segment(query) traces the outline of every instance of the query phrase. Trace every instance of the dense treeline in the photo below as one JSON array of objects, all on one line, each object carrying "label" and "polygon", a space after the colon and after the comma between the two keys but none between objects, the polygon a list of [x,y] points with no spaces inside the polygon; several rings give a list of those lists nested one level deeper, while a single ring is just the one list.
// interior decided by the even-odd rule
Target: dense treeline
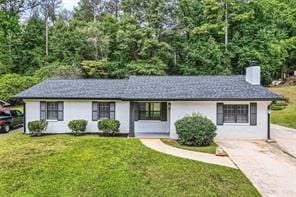
[{"label": "dense treeline", "polygon": [[[10,76],[14,78],[12,83],[18,79],[23,80],[25,75],[29,86],[38,81],[53,77],[68,78],[125,78],[131,75],[211,75],[242,74],[245,68],[251,60],[257,60],[262,67],[263,83],[268,84],[273,79],[281,77],[281,73],[296,69],[296,0],[120,0],[80,0],[79,5],[71,12],[61,9],[61,0],[0,0],[0,77],[2,81]],[[9,92],[0,89],[0,97],[6,99],[10,96]]]}]

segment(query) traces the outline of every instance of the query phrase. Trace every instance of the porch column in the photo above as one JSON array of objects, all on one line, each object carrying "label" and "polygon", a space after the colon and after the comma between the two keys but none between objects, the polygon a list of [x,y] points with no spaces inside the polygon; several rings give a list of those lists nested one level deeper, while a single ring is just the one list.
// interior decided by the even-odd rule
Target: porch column
[{"label": "porch column", "polygon": [[134,137],[135,136],[134,132],[135,118],[135,102],[130,102],[130,115],[129,130],[129,135],[130,137]]},{"label": "porch column", "polygon": [[270,140],[270,126],[271,112],[271,105],[272,104],[268,105],[267,114],[268,112],[267,119],[267,140]]}]

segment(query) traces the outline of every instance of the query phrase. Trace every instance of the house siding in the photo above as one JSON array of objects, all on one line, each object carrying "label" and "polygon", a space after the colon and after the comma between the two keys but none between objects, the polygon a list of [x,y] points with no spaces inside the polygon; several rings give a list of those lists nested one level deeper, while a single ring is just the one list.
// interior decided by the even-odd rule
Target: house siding
[{"label": "house siding", "polygon": [[135,121],[135,133],[169,133],[169,123],[168,121],[150,120],[137,120],[139,121]]},{"label": "house siding", "polygon": [[[40,101],[64,101],[64,121],[56,121],[48,120],[48,127],[45,133],[67,133],[71,132],[67,125],[69,121],[76,119],[84,119],[88,121],[88,124],[86,130],[88,132],[99,132],[97,126],[97,121],[92,121],[92,102],[97,100],[25,100],[26,110],[25,114],[26,118],[26,132],[30,132],[27,127],[29,122],[35,120],[40,120]],[[115,102],[115,119],[120,121],[120,133],[129,133],[129,101],[119,101],[107,100],[105,101],[97,101],[100,102]]]},{"label": "house siding", "polygon": [[[207,117],[212,120],[214,124],[216,124],[217,112],[217,102],[211,101],[171,101],[168,108],[167,121],[148,121],[139,120],[134,122],[134,129],[135,133],[169,133],[171,138],[177,138],[177,136],[174,123],[186,115],[190,115],[195,112]],[[29,121],[40,120],[40,101],[64,101],[64,121],[48,121],[48,127],[45,133],[66,133],[71,132],[67,125],[69,121],[76,119],[84,119],[89,121],[86,130],[88,132],[99,132],[97,128],[97,121],[92,121],[92,102],[98,100],[41,100],[25,99],[25,105],[26,109],[25,114],[26,118],[26,133],[30,132],[27,127]],[[267,139],[267,130],[268,126],[267,122],[267,110],[270,103],[269,101],[257,101],[257,125],[250,125],[250,123],[226,123],[217,126],[217,139]],[[130,101],[123,101],[105,100],[104,102],[115,102],[115,119],[120,121],[120,133],[127,134],[129,133],[130,121]],[[242,101],[225,101],[224,104],[249,104],[252,102]]]},{"label": "house siding", "polygon": [[[250,123],[226,123],[217,126],[217,135],[216,139],[267,139],[267,126],[268,128],[267,119],[267,109],[270,102],[265,102],[261,101],[257,103],[257,125],[250,125]],[[171,106],[170,133],[170,138],[177,138],[176,130],[174,123],[186,115],[190,115],[193,113],[198,113],[209,118],[216,125],[217,111],[217,102],[188,102],[182,101],[184,102],[171,102]],[[240,101],[225,101],[224,104],[249,104],[252,102]],[[249,111],[249,117],[250,115],[250,109]]]}]

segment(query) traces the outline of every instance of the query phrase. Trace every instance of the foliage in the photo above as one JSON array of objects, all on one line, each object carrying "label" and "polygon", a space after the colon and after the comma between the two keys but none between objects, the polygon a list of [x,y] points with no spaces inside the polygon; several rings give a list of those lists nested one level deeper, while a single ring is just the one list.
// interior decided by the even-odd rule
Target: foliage
[{"label": "foliage", "polygon": [[[109,196],[112,191],[112,196],[160,196],[185,196],[194,196],[201,192],[205,196],[211,196],[217,194],[224,196],[259,196],[261,195],[241,171],[236,169],[189,160],[176,157],[154,151],[146,147],[137,139],[115,138],[107,138],[91,135],[75,138],[68,135],[50,135],[42,137],[37,140],[22,134],[20,130],[0,137],[0,142],[1,146],[0,151],[0,164],[1,168],[0,179],[0,192],[1,196],[15,196],[21,195],[43,196],[54,195],[58,193],[63,196]],[[175,187],[168,187],[173,184]]]},{"label": "foliage", "polygon": [[165,64],[164,64],[160,62],[156,63],[143,61],[139,61],[135,62],[131,62],[131,63],[127,65],[127,67],[129,75],[165,75]]},{"label": "foliage", "polygon": [[3,100],[8,100],[15,95],[20,92],[32,86],[37,82],[36,78],[27,76],[23,76],[16,74],[6,74],[1,76],[0,77],[0,99]]},{"label": "foliage", "polygon": [[81,60],[91,58],[91,51],[93,50],[87,41],[87,38],[81,33],[79,29],[81,25],[79,22],[71,21],[69,25],[66,21],[58,20],[52,29],[51,34],[51,41],[49,45],[50,53],[48,58],[50,62],[59,61],[57,62],[62,62],[66,64],[75,64],[80,63]]},{"label": "foliage", "polygon": [[86,120],[71,120],[68,124],[68,126],[75,135],[79,135],[80,133],[85,132],[87,124],[88,124],[88,121]]},{"label": "foliage", "polygon": [[85,61],[81,62],[82,68],[87,78],[124,78],[126,74],[125,68],[118,62],[113,62],[102,59],[104,60],[90,61]]},{"label": "foliage", "polygon": [[34,74],[35,70],[36,70],[43,66],[44,62],[44,55],[43,57],[45,41],[43,36],[45,31],[44,22],[44,21],[34,14],[27,22],[27,24],[22,28],[22,32],[19,39],[20,39],[16,50],[16,60],[14,60],[18,63],[16,64],[13,70],[17,72],[18,73],[24,73],[30,75]]},{"label": "foliage", "polygon": [[179,120],[175,121],[176,130],[179,139],[178,140],[180,144],[182,144],[190,146],[208,146],[212,144],[213,140],[216,135],[215,130],[216,132],[216,127],[214,123],[210,120],[209,119],[198,114],[193,114],[190,116],[186,116]]},{"label": "foliage", "polygon": [[9,72],[9,70],[7,66],[6,66],[0,62],[0,76],[4,74],[8,74]]},{"label": "foliage", "polygon": [[43,67],[36,71],[34,76],[40,81],[41,81],[52,78],[59,79],[76,79],[83,78],[83,72],[81,68],[79,66],[75,65],[67,65],[63,63],[58,62],[54,62],[52,63],[47,65]]},{"label": "foliage", "polygon": [[35,120],[37,121],[32,121],[28,122],[28,127],[31,134],[31,136],[39,136],[43,133],[42,132],[46,130],[48,124],[47,121],[43,120]]},{"label": "foliage", "polygon": [[98,128],[99,130],[104,132],[104,133],[113,135],[113,136],[119,132],[120,122],[118,120],[108,119],[103,119],[98,121]]},{"label": "foliage", "polygon": [[[120,1],[80,0],[72,15],[65,11],[56,9],[60,6],[60,0],[45,1],[32,2],[28,0],[10,2],[5,0],[0,8],[0,74],[14,73],[31,76],[37,75],[40,80],[51,78],[125,78],[131,75],[212,75],[244,74],[246,68],[251,60],[256,60],[260,63],[262,72],[262,85],[268,85],[273,80],[282,77],[284,73],[293,72],[296,68],[296,21],[295,2],[275,0],[245,1],[229,0],[225,1],[211,0],[198,1],[194,0],[154,0],[148,1],[124,0]],[[48,44],[45,40],[48,31]],[[55,64],[55,68],[51,69],[51,64]]]}]

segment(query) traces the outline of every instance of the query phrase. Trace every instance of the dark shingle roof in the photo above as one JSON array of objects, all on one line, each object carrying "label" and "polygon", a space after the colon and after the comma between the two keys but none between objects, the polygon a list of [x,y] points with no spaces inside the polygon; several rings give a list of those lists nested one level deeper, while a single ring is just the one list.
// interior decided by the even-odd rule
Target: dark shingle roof
[{"label": "dark shingle roof", "polygon": [[78,80],[47,80],[28,89],[16,95],[16,98],[76,98],[82,98],[86,99],[89,98],[109,98],[120,99],[125,91],[128,81],[128,80],[91,79],[80,79]]},{"label": "dark shingle roof", "polygon": [[49,98],[82,99],[111,99],[134,100],[273,100],[280,99],[281,97],[271,92],[265,88],[259,85],[252,85],[245,81],[245,76],[133,76],[128,80],[108,80],[102,79],[60,80],[47,80],[24,91],[15,96],[15,98]]},{"label": "dark shingle roof", "polygon": [[125,99],[160,99],[187,100],[241,100],[253,99],[266,100],[279,99],[280,97],[259,85],[252,85],[245,80],[245,76],[135,76],[130,78],[127,88],[124,95]]}]

